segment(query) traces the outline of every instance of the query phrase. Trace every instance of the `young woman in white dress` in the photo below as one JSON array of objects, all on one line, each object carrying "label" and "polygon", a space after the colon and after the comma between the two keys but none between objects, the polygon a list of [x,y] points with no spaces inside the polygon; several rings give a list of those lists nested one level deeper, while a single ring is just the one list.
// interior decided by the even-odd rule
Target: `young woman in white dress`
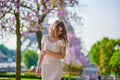
[{"label": "young woman in white dress", "polygon": [[[50,26],[49,30],[49,34],[45,35],[43,35],[41,42],[41,54],[38,61],[38,65],[36,71],[36,76],[39,77],[41,76],[42,78],[42,80],[61,80],[62,72],[62,65],[61,58],[62,60],[65,56],[67,43],[68,43],[66,31],[65,24],[64,25],[63,21],[57,20]],[[40,68],[41,66],[41,70],[40,72]]]}]

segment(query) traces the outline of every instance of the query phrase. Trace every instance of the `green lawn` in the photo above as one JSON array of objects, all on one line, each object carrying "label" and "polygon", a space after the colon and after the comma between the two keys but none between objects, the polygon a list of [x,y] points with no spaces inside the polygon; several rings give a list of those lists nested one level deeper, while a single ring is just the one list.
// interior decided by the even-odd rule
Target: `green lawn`
[{"label": "green lawn", "polygon": [[[39,79],[29,78],[21,78],[21,80],[32,80],[30,79],[35,80],[41,80],[43,79]],[[0,80],[17,80],[14,78],[0,78]]]},{"label": "green lawn", "polygon": [[[0,80],[17,80],[15,78],[11,78],[4,77],[0,78]],[[21,78],[21,80],[42,80],[42,79],[30,78]],[[71,80],[76,80],[76,78],[72,77]],[[63,79],[62,78],[62,80],[63,80]],[[68,80],[68,79],[67,78],[67,80]]]}]

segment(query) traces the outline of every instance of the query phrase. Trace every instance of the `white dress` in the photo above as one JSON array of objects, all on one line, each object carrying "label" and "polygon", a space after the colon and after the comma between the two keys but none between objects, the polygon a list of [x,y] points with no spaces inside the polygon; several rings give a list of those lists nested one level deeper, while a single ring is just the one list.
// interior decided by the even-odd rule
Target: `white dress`
[{"label": "white dress", "polygon": [[[45,55],[43,60],[42,65],[41,72],[42,80],[61,80],[62,72],[62,63],[60,59],[53,57],[51,57],[47,55]],[[41,42],[42,43],[44,44],[44,49],[47,49],[55,52],[59,52],[60,50],[60,46],[65,46],[64,42],[62,41],[64,40],[59,40],[55,42],[50,42],[48,38],[49,35],[43,35]]]}]

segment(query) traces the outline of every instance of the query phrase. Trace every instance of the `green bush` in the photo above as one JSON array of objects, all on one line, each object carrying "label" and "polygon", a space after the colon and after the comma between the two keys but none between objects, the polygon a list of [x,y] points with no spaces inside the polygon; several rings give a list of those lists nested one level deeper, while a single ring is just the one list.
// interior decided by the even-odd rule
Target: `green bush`
[{"label": "green bush", "polygon": [[[60,80],[69,80],[69,79],[69,77],[62,77],[62,79]],[[74,78],[73,76],[70,80],[76,80],[75,76]]]},{"label": "green bush", "polygon": [[15,74],[10,74],[0,73],[0,77],[9,77],[10,78],[15,77]]},{"label": "green bush", "polygon": [[25,74],[20,77],[24,78],[37,78],[35,74]]},{"label": "green bush", "polygon": [[[20,76],[23,78],[37,78],[35,74],[25,74]],[[6,77],[13,78],[17,75],[13,74],[5,74],[1,73],[3,74],[0,73],[0,77]]]}]

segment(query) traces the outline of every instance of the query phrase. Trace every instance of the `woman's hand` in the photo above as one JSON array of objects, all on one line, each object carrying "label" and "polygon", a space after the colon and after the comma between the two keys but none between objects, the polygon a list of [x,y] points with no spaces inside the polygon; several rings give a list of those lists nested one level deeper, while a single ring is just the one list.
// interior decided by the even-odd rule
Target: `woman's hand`
[{"label": "woman's hand", "polygon": [[[45,50],[45,55],[48,55],[53,57],[54,52],[53,52],[49,50]],[[52,54],[51,55],[51,53],[52,53]]]},{"label": "woman's hand", "polygon": [[43,53],[43,55],[45,55],[49,53],[49,50],[44,50]]},{"label": "woman's hand", "polygon": [[37,66],[36,73],[36,77],[39,78],[40,78],[41,74],[40,68],[38,67]]}]

